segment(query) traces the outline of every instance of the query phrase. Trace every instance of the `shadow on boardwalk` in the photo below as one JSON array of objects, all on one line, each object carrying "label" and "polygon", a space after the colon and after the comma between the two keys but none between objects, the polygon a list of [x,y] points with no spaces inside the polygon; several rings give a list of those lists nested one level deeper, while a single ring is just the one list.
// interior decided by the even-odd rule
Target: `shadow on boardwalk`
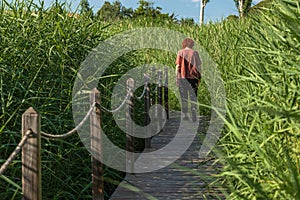
[{"label": "shadow on boardwalk", "polygon": [[[214,163],[214,158],[199,159],[198,154],[201,144],[201,142],[205,136],[205,127],[208,119],[205,117],[199,117],[199,125],[198,132],[199,132],[188,149],[180,158],[170,165],[161,169],[152,172],[131,174],[127,174],[123,182],[118,187],[110,198],[110,200],[132,200],[157,199],[161,200],[188,199],[225,199],[222,186],[211,186],[211,183],[217,180],[215,175],[219,173],[221,166]],[[172,141],[177,133],[180,124],[180,115],[177,113],[172,113],[169,121],[165,124],[163,132],[160,133],[152,138],[151,143],[151,149],[144,149],[144,153],[153,152],[164,147],[166,145]],[[155,157],[151,160],[155,162]],[[187,124],[194,122],[186,122]],[[138,157],[136,161],[140,161]]]}]

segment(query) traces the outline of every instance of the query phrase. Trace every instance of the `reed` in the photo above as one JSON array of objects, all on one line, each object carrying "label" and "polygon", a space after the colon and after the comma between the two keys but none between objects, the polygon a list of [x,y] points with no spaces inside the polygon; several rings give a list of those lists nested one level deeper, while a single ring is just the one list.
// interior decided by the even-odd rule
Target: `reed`
[{"label": "reed", "polygon": [[[205,48],[216,63],[223,79],[227,95],[227,116],[224,120],[225,127],[217,149],[214,153],[219,156],[224,167],[218,183],[227,187],[229,191],[228,199],[300,199],[300,147],[299,138],[300,122],[299,101],[299,55],[300,51],[299,0],[275,0],[268,6],[243,20],[225,19],[221,22],[209,23],[204,26],[186,25],[168,21],[144,19],[126,20],[108,23],[83,15],[70,15],[70,10],[66,4],[56,4],[49,8],[35,4],[31,1],[14,1],[11,5],[2,0],[0,6],[0,140],[1,164],[8,156],[20,139],[21,115],[30,105],[42,114],[42,131],[58,134],[66,132],[74,127],[71,108],[72,87],[81,63],[92,48],[96,47],[100,41],[123,31],[141,27],[163,27],[181,32],[194,39]],[[91,199],[90,158],[79,137],[75,136],[66,140],[52,141],[43,139],[42,153],[43,187],[43,198],[48,199]],[[143,50],[128,53],[116,60],[107,72],[110,75],[100,80],[99,89],[102,93],[103,106],[110,108],[111,91],[118,80],[128,70],[146,63],[162,63],[168,66],[174,66],[176,55],[171,53],[157,50]],[[20,158],[18,158],[1,178],[0,185],[0,199],[21,199],[21,193],[21,169]],[[124,148],[125,140],[123,132],[117,128],[110,114],[104,114],[105,122],[103,128],[105,132],[115,143]],[[210,115],[210,95],[203,81],[200,86],[199,94],[200,114]],[[121,180],[123,174],[106,167],[105,174],[107,180]],[[175,95],[170,93],[170,109],[180,109]],[[107,197],[112,192],[115,181],[107,182]],[[139,142],[140,148],[144,147]]]}]

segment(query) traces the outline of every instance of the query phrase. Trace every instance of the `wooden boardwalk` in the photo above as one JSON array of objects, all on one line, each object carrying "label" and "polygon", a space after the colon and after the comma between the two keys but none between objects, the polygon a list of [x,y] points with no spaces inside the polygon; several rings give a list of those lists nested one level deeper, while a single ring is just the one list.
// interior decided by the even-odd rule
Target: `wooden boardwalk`
[{"label": "wooden boardwalk", "polygon": [[[201,141],[205,136],[205,124],[207,124],[204,117],[199,117],[199,126],[198,130],[199,134],[195,137],[192,143],[188,149],[180,158],[170,165],[164,168],[152,172],[131,174],[127,174],[123,182],[118,187],[110,198],[112,200],[133,200],[156,199],[162,200],[201,199],[225,199],[222,186],[211,186],[211,183],[216,180],[215,176],[220,170],[220,164],[214,164],[214,158],[198,159],[198,152],[201,145]],[[153,137],[151,141],[151,148],[144,151],[145,152],[151,152],[161,148],[170,143],[178,131],[178,128],[180,124],[180,115],[176,114],[170,115],[169,121],[165,124],[163,132]],[[188,126],[191,122],[187,121],[185,125]],[[186,132],[191,131],[187,127]],[[184,132],[182,139],[186,137]],[[140,161],[138,157],[136,161]],[[156,161],[154,157],[152,161]]]}]

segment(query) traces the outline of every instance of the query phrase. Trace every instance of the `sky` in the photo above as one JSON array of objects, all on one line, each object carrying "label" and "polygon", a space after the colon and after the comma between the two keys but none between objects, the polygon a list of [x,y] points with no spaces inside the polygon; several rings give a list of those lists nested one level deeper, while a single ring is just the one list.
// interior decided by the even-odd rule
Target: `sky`
[{"label": "sky", "polygon": [[[199,22],[200,8],[200,0],[149,0],[150,2],[154,2],[154,7],[161,7],[163,13],[174,13],[178,19],[185,18],[193,18],[197,22]],[[238,13],[234,0],[210,0],[208,4],[206,5],[204,18],[205,22],[212,21],[219,21],[223,18],[225,18],[230,15],[238,15]],[[95,13],[101,8],[105,1],[113,2],[116,0],[89,0],[89,4],[93,9]],[[138,0],[119,0],[122,4],[124,6],[128,8],[130,7],[135,8],[138,6]],[[74,9],[79,5],[80,0],[65,0],[69,5],[70,1],[73,9]],[[53,0],[45,0],[45,4],[46,6],[50,5]],[[262,0],[252,0],[253,6]],[[38,2],[38,0],[35,1]]]},{"label": "sky", "polygon": [[[178,19],[185,18],[193,18],[197,22],[199,21],[200,9],[200,0],[150,0],[150,2],[154,2],[154,7],[158,6],[162,8],[162,13],[174,13]],[[234,0],[210,0],[208,4],[206,5],[205,10],[205,14],[204,16],[205,22],[210,21],[219,21],[223,18],[225,18],[229,15],[233,14],[238,16],[238,12]],[[136,8],[138,4],[137,5],[138,0],[119,0],[125,7],[131,7]],[[91,6],[92,4],[97,11],[101,6],[98,5],[99,0],[93,0],[89,0]],[[252,0],[254,6],[256,4],[261,0]],[[100,1],[105,2],[101,0]]]}]

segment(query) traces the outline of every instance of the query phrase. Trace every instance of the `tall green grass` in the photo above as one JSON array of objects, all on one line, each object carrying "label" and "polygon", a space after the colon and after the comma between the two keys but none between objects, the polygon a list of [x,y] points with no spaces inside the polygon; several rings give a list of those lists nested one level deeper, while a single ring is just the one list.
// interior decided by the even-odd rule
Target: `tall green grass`
[{"label": "tall green grass", "polygon": [[[104,30],[107,25],[100,22],[93,23],[92,19],[82,16],[78,18],[69,17],[67,9],[64,5],[58,5],[48,8],[40,7],[31,2],[17,1],[9,5],[2,0],[0,12],[0,52],[0,79],[1,83],[0,90],[0,133],[1,137],[0,141],[1,163],[6,159],[13,150],[20,139],[21,121],[21,115],[30,106],[34,107],[42,116],[42,130],[54,134],[62,134],[75,127],[72,119],[71,106],[72,82],[81,63],[91,48],[104,38],[106,34]],[[66,140],[52,141],[44,139],[42,148],[43,194],[44,199],[75,199],[79,198],[84,199],[91,197],[90,161],[88,153],[81,143],[78,135]],[[19,157],[9,168],[0,182],[0,199],[21,199],[20,182],[21,174],[21,165]]]},{"label": "tall green grass", "polygon": [[251,23],[249,27],[243,30],[239,36],[242,41],[237,47],[238,55],[237,62],[233,61],[232,69],[226,68],[232,78],[226,80],[228,95],[228,115],[225,133],[220,143],[223,149],[225,165],[223,174],[231,190],[230,199],[299,199],[300,195],[299,134],[300,127],[299,96],[299,82],[300,78],[299,57],[300,50],[299,45],[300,34],[299,17],[300,10],[299,1],[282,0],[274,2],[273,6],[266,8],[256,16],[252,16],[250,20],[242,21],[243,25]]},{"label": "tall green grass", "polygon": [[[254,16],[239,20],[227,20],[202,26],[182,25],[170,22],[140,19],[132,21],[120,21],[108,24],[86,16],[70,17],[67,7],[61,4],[46,8],[29,2],[17,1],[9,6],[4,0],[0,4],[0,83],[0,140],[1,164],[8,157],[20,139],[21,114],[31,105],[42,114],[42,131],[58,134],[66,132],[74,127],[71,110],[71,98],[73,82],[80,65],[89,51],[101,41],[120,32],[140,27],[164,27],[181,32],[194,39],[207,50],[216,63],[224,81],[227,95],[227,115],[223,136],[218,145],[222,151],[217,152],[224,167],[219,182],[230,190],[229,199],[299,199],[300,184],[299,101],[299,55],[300,51],[299,0],[277,0],[268,8],[256,12]],[[65,140],[54,141],[43,139],[42,155],[43,185],[43,198],[48,199],[91,199],[90,157],[77,135]],[[147,63],[161,63],[173,67],[176,56],[168,52],[152,50],[144,50],[137,52],[132,52],[119,58],[107,72],[115,75],[101,80],[99,87],[102,93],[104,106],[108,107],[112,89],[117,80],[129,69]],[[19,157],[0,179],[0,199],[21,199],[21,167]],[[103,128],[110,138],[122,148],[125,143],[124,133],[117,129],[110,114],[105,112]],[[210,98],[206,86],[202,80],[199,93],[200,104],[210,105]],[[121,179],[121,174],[106,167],[105,174],[110,179]],[[171,94],[170,101],[172,109],[179,109],[175,96]],[[200,107],[201,115],[210,115],[210,110],[206,107]],[[106,183],[109,189],[114,187]],[[112,190],[106,190],[107,196]]]}]

